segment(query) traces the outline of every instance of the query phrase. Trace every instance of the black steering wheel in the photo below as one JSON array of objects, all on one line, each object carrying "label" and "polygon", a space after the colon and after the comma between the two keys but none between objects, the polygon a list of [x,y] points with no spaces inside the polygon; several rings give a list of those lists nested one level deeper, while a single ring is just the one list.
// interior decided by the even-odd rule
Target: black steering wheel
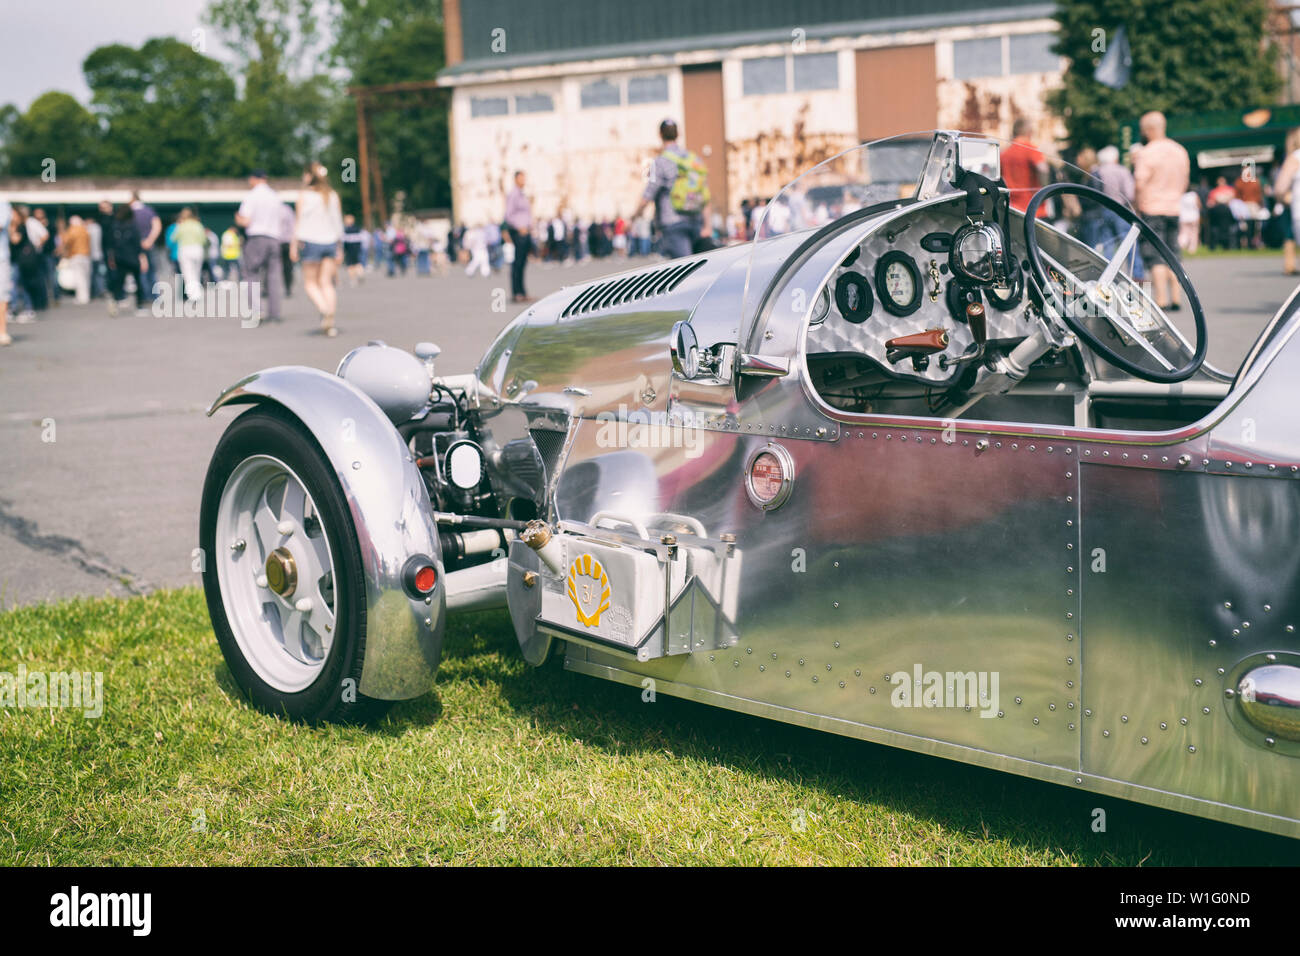
[{"label": "black steering wheel", "polygon": [[[1144,380],[1157,383],[1173,383],[1189,379],[1204,363],[1208,343],[1205,317],[1197,295],[1175,255],[1146,222],[1126,206],[1097,189],[1079,184],[1059,181],[1036,191],[1023,213],[1027,255],[1031,273],[1045,294],[1051,290],[1064,323],[1108,363]],[[1059,262],[1046,263],[1037,241],[1036,215],[1042,203],[1053,195],[1079,194],[1117,215],[1129,228],[1097,281],[1082,281]],[[1175,276],[1186,297],[1195,326],[1196,344],[1193,354],[1181,367],[1177,367],[1134,326],[1143,304],[1132,300],[1133,293],[1144,297],[1133,280],[1118,270],[1139,238],[1149,245]],[[1145,351],[1162,368],[1154,369],[1137,364],[1108,344],[1084,320],[1099,316]],[[1122,291],[1115,283],[1121,276],[1127,287]],[[1147,300],[1144,306],[1160,311],[1153,301]],[[1168,317],[1158,313],[1171,330]],[[1081,300],[1085,307],[1081,316],[1078,304]],[[1182,348],[1173,359],[1181,360]],[[1183,346],[1182,338],[1175,338],[1177,345]]]}]

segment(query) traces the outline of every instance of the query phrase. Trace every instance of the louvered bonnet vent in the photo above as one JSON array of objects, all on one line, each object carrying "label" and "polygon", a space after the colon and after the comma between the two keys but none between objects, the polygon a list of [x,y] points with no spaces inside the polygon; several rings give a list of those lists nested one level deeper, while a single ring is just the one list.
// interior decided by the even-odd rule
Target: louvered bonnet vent
[{"label": "louvered bonnet vent", "polygon": [[562,318],[599,311],[634,301],[646,299],[664,294],[676,288],[691,274],[706,263],[707,259],[701,258],[598,282],[583,289],[569,304],[561,314]]}]

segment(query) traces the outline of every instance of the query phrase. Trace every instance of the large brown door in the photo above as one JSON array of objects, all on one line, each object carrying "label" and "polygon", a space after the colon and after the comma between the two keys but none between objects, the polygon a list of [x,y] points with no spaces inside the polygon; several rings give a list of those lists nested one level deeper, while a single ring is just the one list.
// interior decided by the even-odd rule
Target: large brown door
[{"label": "large brown door", "polygon": [[727,182],[727,168],[722,71],[720,62],[683,66],[684,131],[684,146],[699,155],[708,168],[712,212],[725,215],[729,210]]},{"label": "large brown door", "polygon": [[937,82],[934,44],[874,49],[856,50],[857,113],[859,138],[864,142],[901,133],[931,129],[937,126]]}]

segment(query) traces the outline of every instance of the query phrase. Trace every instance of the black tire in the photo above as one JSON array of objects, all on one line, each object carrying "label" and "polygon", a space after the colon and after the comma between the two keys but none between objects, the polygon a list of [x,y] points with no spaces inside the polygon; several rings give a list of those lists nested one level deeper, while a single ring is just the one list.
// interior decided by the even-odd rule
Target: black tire
[{"label": "black tire", "polygon": [[[260,405],[242,414],[226,429],[213,454],[204,484],[200,516],[200,545],[211,558],[205,562],[203,576],[206,601],[217,640],[235,682],[257,709],[299,722],[365,722],[379,718],[393,703],[367,697],[358,692],[366,643],[366,591],[358,541],[340,486],[321,448],[302,423],[279,405]],[[265,682],[244,657],[229,623],[217,573],[216,549],[228,543],[215,541],[218,505],[230,475],[241,462],[254,455],[270,455],[282,461],[300,477],[315,505],[336,562],[334,589],[337,601],[336,634],[316,679],[300,692],[286,693]]]}]

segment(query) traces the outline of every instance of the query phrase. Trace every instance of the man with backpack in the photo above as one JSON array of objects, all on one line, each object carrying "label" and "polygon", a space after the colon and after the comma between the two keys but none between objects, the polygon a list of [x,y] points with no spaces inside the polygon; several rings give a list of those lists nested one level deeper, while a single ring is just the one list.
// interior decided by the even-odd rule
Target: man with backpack
[{"label": "man with backpack", "polygon": [[660,234],[660,251],[668,258],[687,256],[692,253],[697,237],[711,237],[709,210],[710,193],[707,182],[707,169],[698,157],[678,144],[678,130],[675,121],[667,119],[660,124],[659,132],[664,148],[651,164],[642,200],[632,218],[638,220],[649,203],[654,203],[655,218]]}]

